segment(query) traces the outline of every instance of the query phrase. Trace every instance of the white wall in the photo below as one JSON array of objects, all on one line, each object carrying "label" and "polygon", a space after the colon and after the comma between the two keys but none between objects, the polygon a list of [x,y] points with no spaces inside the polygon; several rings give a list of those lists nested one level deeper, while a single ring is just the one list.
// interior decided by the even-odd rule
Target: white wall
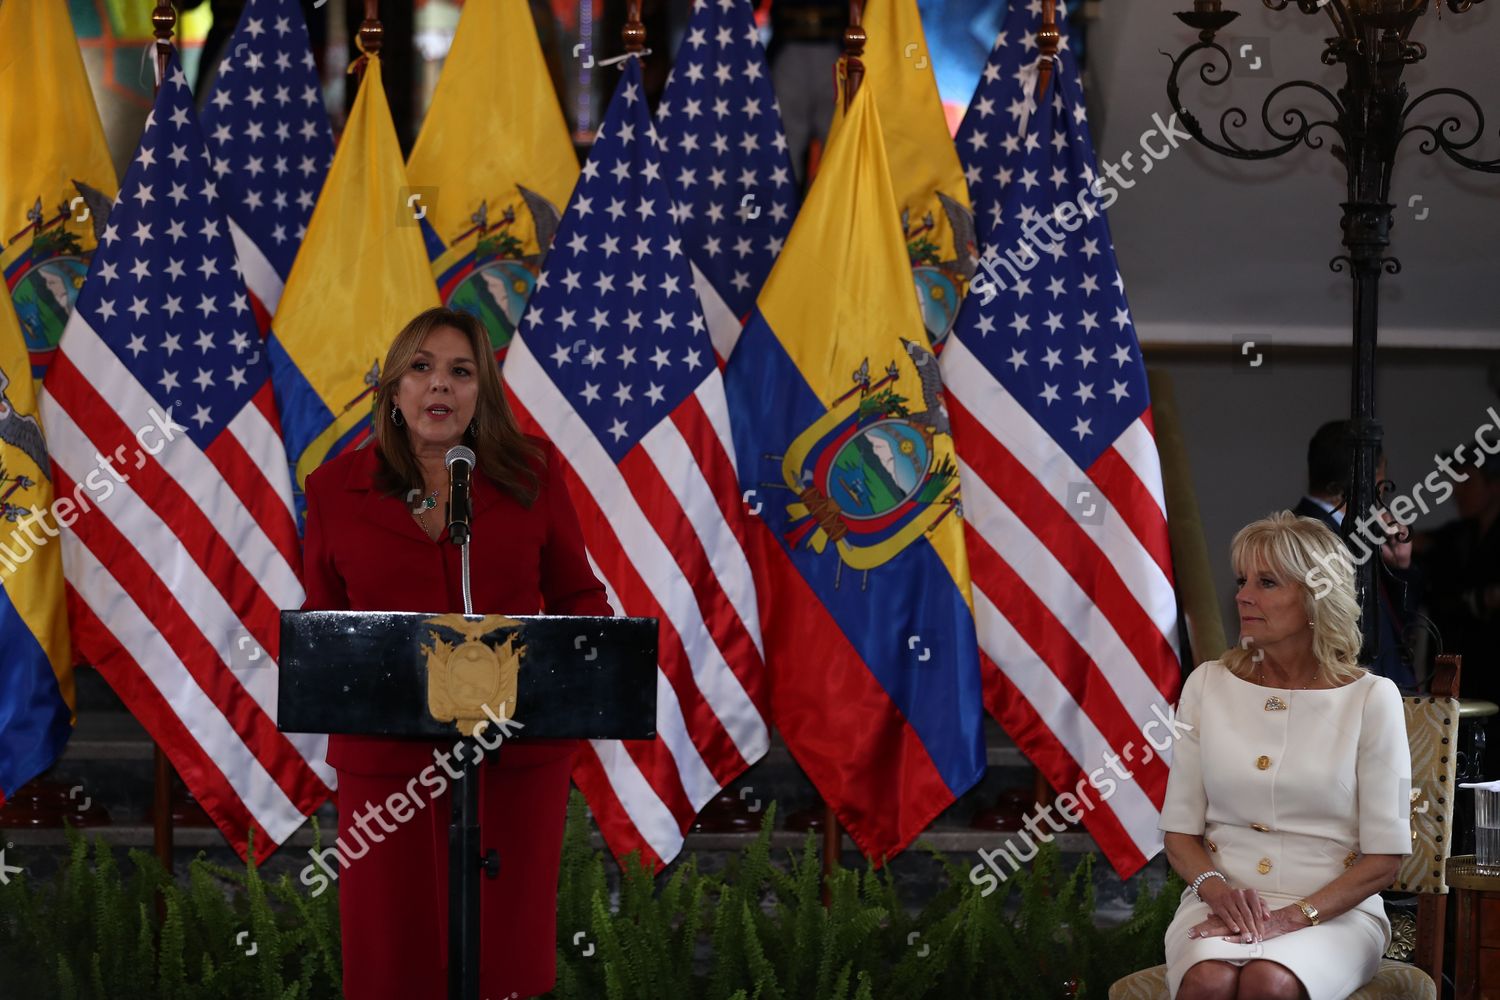
[{"label": "white wall", "polygon": [[[1226,158],[1194,142],[1185,143],[1146,173],[1137,170],[1108,214],[1138,331],[1145,342],[1226,343],[1242,334],[1305,343],[1348,344],[1350,280],[1327,269],[1330,258],[1342,252],[1339,223],[1345,191],[1344,171],[1330,154],[1337,137],[1321,129],[1322,149],[1301,148],[1272,161],[1250,162]],[[1382,344],[1500,349],[1500,174],[1471,173],[1442,155],[1422,155],[1415,134],[1403,142],[1394,172],[1392,254],[1402,259],[1404,274],[1382,279]],[[1088,30],[1090,118],[1101,161],[1118,163],[1128,149],[1139,159],[1141,137],[1156,116],[1170,117],[1166,88],[1170,60],[1197,36],[1170,13],[1191,6],[1188,0],[1103,0]],[[1235,60],[1227,86],[1209,89],[1192,77],[1183,83],[1183,100],[1213,135],[1222,110],[1237,104],[1252,116],[1246,127],[1234,133],[1247,145],[1263,145],[1266,135],[1259,119],[1263,99],[1274,85],[1300,78],[1337,90],[1344,78],[1344,69],[1323,67],[1318,58],[1331,29],[1326,16],[1268,10],[1260,0],[1227,0],[1242,15],[1219,38]],[[1493,55],[1500,40],[1500,7],[1488,3],[1461,15],[1427,13],[1412,35],[1429,47],[1428,59],[1406,69],[1411,95],[1451,85],[1469,91],[1488,115],[1483,139],[1470,153],[1481,158],[1500,157],[1500,78]],[[1304,107],[1315,119],[1331,113],[1318,99],[1301,97],[1275,105]],[[1462,106],[1450,100],[1432,111],[1457,112]],[[1258,75],[1249,69],[1255,57],[1263,60]]]}]

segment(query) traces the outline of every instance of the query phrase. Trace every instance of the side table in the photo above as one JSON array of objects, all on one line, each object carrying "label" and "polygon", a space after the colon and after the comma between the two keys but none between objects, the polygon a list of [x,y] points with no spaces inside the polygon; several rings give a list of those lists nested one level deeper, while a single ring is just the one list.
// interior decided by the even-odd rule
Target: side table
[{"label": "side table", "polygon": [[1479,872],[1475,867],[1473,855],[1451,857],[1447,863],[1446,878],[1457,908],[1454,933],[1456,1000],[1500,1000],[1500,874],[1493,875]]}]

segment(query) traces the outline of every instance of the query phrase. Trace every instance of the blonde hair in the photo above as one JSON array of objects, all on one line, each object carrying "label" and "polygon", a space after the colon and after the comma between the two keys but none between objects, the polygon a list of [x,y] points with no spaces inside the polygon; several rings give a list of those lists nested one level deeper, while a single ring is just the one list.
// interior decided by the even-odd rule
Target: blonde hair
[{"label": "blonde hair", "polygon": [[[1319,678],[1337,686],[1357,678],[1364,670],[1357,661],[1362,642],[1353,560],[1344,542],[1321,521],[1282,510],[1241,528],[1231,544],[1231,561],[1237,575],[1262,570],[1283,584],[1300,588],[1307,618],[1312,624],[1312,652],[1319,666]],[[1234,674],[1249,681],[1256,668],[1252,652],[1243,643],[1225,652],[1220,661]]]},{"label": "blonde hair", "polygon": [[399,496],[424,489],[423,478],[405,427],[394,423],[391,413],[397,388],[428,334],[443,327],[456,328],[469,342],[475,362],[478,392],[474,419],[463,440],[475,450],[478,469],[521,504],[529,507],[538,494],[541,450],[525,436],[509,406],[487,332],[478,319],[470,314],[439,307],[424,311],[409,321],[393,340],[381,369],[374,405],[373,426],[380,457],[376,483],[388,494]]}]

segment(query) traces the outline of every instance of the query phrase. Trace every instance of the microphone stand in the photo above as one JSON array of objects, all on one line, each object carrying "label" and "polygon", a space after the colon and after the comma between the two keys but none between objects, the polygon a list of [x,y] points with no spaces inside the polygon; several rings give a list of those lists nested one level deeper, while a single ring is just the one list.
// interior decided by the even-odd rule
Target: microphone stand
[{"label": "microphone stand", "polygon": [[461,581],[465,615],[473,615],[470,575],[470,549],[472,510],[472,481],[476,460],[475,452],[464,446],[455,446],[449,450],[444,460],[450,476],[450,486],[448,512],[450,541],[461,547]]},{"label": "microphone stand", "polygon": [[470,543],[466,539],[461,546],[461,581],[464,611],[465,615],[474,615],[471,591],[470,568]]},{"label": "microphone stand", "polygon": [[[480,1000],[480,934],[481,918],[479,873],[481,868],[489,879],[499,877],[498,852],[481,853],[479,791],[481,762],[486,752],[475,736],[462,739],[454,755],[463,754],[460,775],[453,783],[449,832],[449,877],[448,1000]],[[449,540],[460,546],[462,595],[465,615],[473,615],[470,571],[471,521],[471,487],[474,456],[470,449],[455,462],[456,447],[448,453],[448,466],[450,473]],[[468,473],[456,472],[453,466],[467,460]]]}]

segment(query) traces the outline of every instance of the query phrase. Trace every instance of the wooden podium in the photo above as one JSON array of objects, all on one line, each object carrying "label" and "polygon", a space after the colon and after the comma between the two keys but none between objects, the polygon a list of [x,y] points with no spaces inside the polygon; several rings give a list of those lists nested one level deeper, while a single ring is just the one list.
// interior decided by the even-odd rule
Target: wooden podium
[{"label": "wooden podium", "polygon": [[479,1000],[479,874],[497,878],[502,858],[480,855],[477,764],[486,754],[474,733],[493,746],[496,739],[648,739],[656,737],[657,620],[636,618],[286,611],[282,613],[278,727],[285,732],[330,733],[446,740],[469,744],[460,778],[453,782],[449,850],[449,1000]]}]

